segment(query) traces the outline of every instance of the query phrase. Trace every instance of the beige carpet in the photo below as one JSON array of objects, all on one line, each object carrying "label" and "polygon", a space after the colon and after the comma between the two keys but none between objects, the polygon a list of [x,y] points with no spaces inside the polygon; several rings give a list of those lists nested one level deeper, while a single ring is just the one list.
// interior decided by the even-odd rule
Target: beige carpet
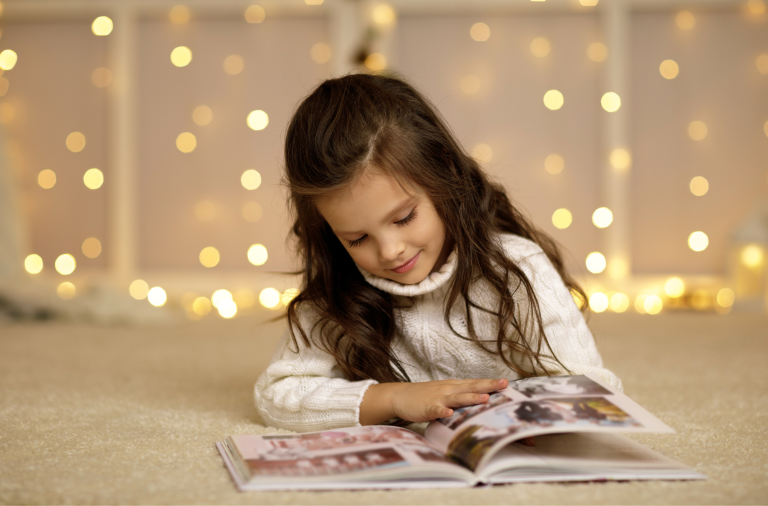
[{"label": "beige carpet", "polygon": [[526,484],[479,489],[410,491],[237,493],[213,444],[231,434],[272,431],[261,426],[253,405],[251,387],[268,360],[282,325],[262,323],[267,313],[226,321],[216,319],[164,328],[119,328],[60,323],[28,324],[0,327],[0,502],[26,504],[177,504],[181,503],[238,504],[379,504],[728,503],[751,504],[768,502],[768,318],[756,315],[596,315],[590,321],[607,365],[621,376],[629,395],[678,430],[678,434],[634,436],[647,445],[689,465],[711,477],[706,482],[645,482],[569,484]]}]

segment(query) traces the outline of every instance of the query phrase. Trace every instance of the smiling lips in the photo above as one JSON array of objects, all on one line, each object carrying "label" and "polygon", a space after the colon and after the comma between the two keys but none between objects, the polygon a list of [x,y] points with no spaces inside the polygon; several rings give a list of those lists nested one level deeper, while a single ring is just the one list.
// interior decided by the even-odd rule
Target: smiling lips
[{"label": "smiling lips", "polygon": [[412,269],[415,265],[420,255],[420,252],[411,259],[406,263],[394,269],[390,269],[394,272],[401,274],[407,272]]}]

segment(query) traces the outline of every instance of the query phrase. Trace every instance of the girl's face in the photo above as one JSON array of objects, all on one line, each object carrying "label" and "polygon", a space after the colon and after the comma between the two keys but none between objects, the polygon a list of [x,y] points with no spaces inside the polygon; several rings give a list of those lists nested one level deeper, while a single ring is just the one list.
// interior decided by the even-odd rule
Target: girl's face
[{"label": "girl's face", "polygon": [[445,263],[451,247],[446,241],[445,228],[429,198],[421,193],[413,190],[408,194],[392,176],[382,171],[369,169],[355,182],[338,192],[318,199],[317,207],[355,263],[372,274],[404,284],[417,284]]}]

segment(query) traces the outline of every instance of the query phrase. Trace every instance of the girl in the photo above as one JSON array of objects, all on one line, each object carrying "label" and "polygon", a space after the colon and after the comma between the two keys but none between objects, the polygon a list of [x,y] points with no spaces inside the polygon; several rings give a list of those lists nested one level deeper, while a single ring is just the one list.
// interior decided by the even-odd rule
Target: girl
[{"label": "girl", "polygon": [[509,380],[542,375],[594,373],[620,389],[620,379],[603,367],[594,340],[570,292],[586,297],[566,271],[557,246],[514,207],[501,186],[490,181],[473,158],[467,155],[430,102],[404,81],[385,76],[357,74],[323,82],[300,104],[288,127],[285,146],[286,180],[295,217],[292,233],[303,268],[302,291],[287,307],[288,331],[255,387],[256,405],[265,424],[302,432],[380,423],[421,422],[452,415],[454,408],[488,402],[489,394],[507,386]]}]

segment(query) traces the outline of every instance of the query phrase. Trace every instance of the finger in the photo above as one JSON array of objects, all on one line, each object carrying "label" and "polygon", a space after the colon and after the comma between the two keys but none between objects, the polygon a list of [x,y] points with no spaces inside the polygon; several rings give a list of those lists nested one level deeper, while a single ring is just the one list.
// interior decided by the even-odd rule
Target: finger
[{"label": "finger", "polygon": [[508,380],[504,379],[483,379],[481,380],[476,380],[469,384],[471,389],[469,391],[477,393],[488,393],[496,391],[508,387]]},{"label": "finger", "polygon": [[432,409],[431,418],[429,419],[443,418],[451,416],[455,411],[449,407],[442,406],[438,405],[434,405]]},{"label": "finger", "polygon": [[489,399],[489,395],[484,393],[482,394],[467,392],[463,392],[461,393],[453,394],[446,399],[446,405],[452,407],[460,407],[486,403]]}]

